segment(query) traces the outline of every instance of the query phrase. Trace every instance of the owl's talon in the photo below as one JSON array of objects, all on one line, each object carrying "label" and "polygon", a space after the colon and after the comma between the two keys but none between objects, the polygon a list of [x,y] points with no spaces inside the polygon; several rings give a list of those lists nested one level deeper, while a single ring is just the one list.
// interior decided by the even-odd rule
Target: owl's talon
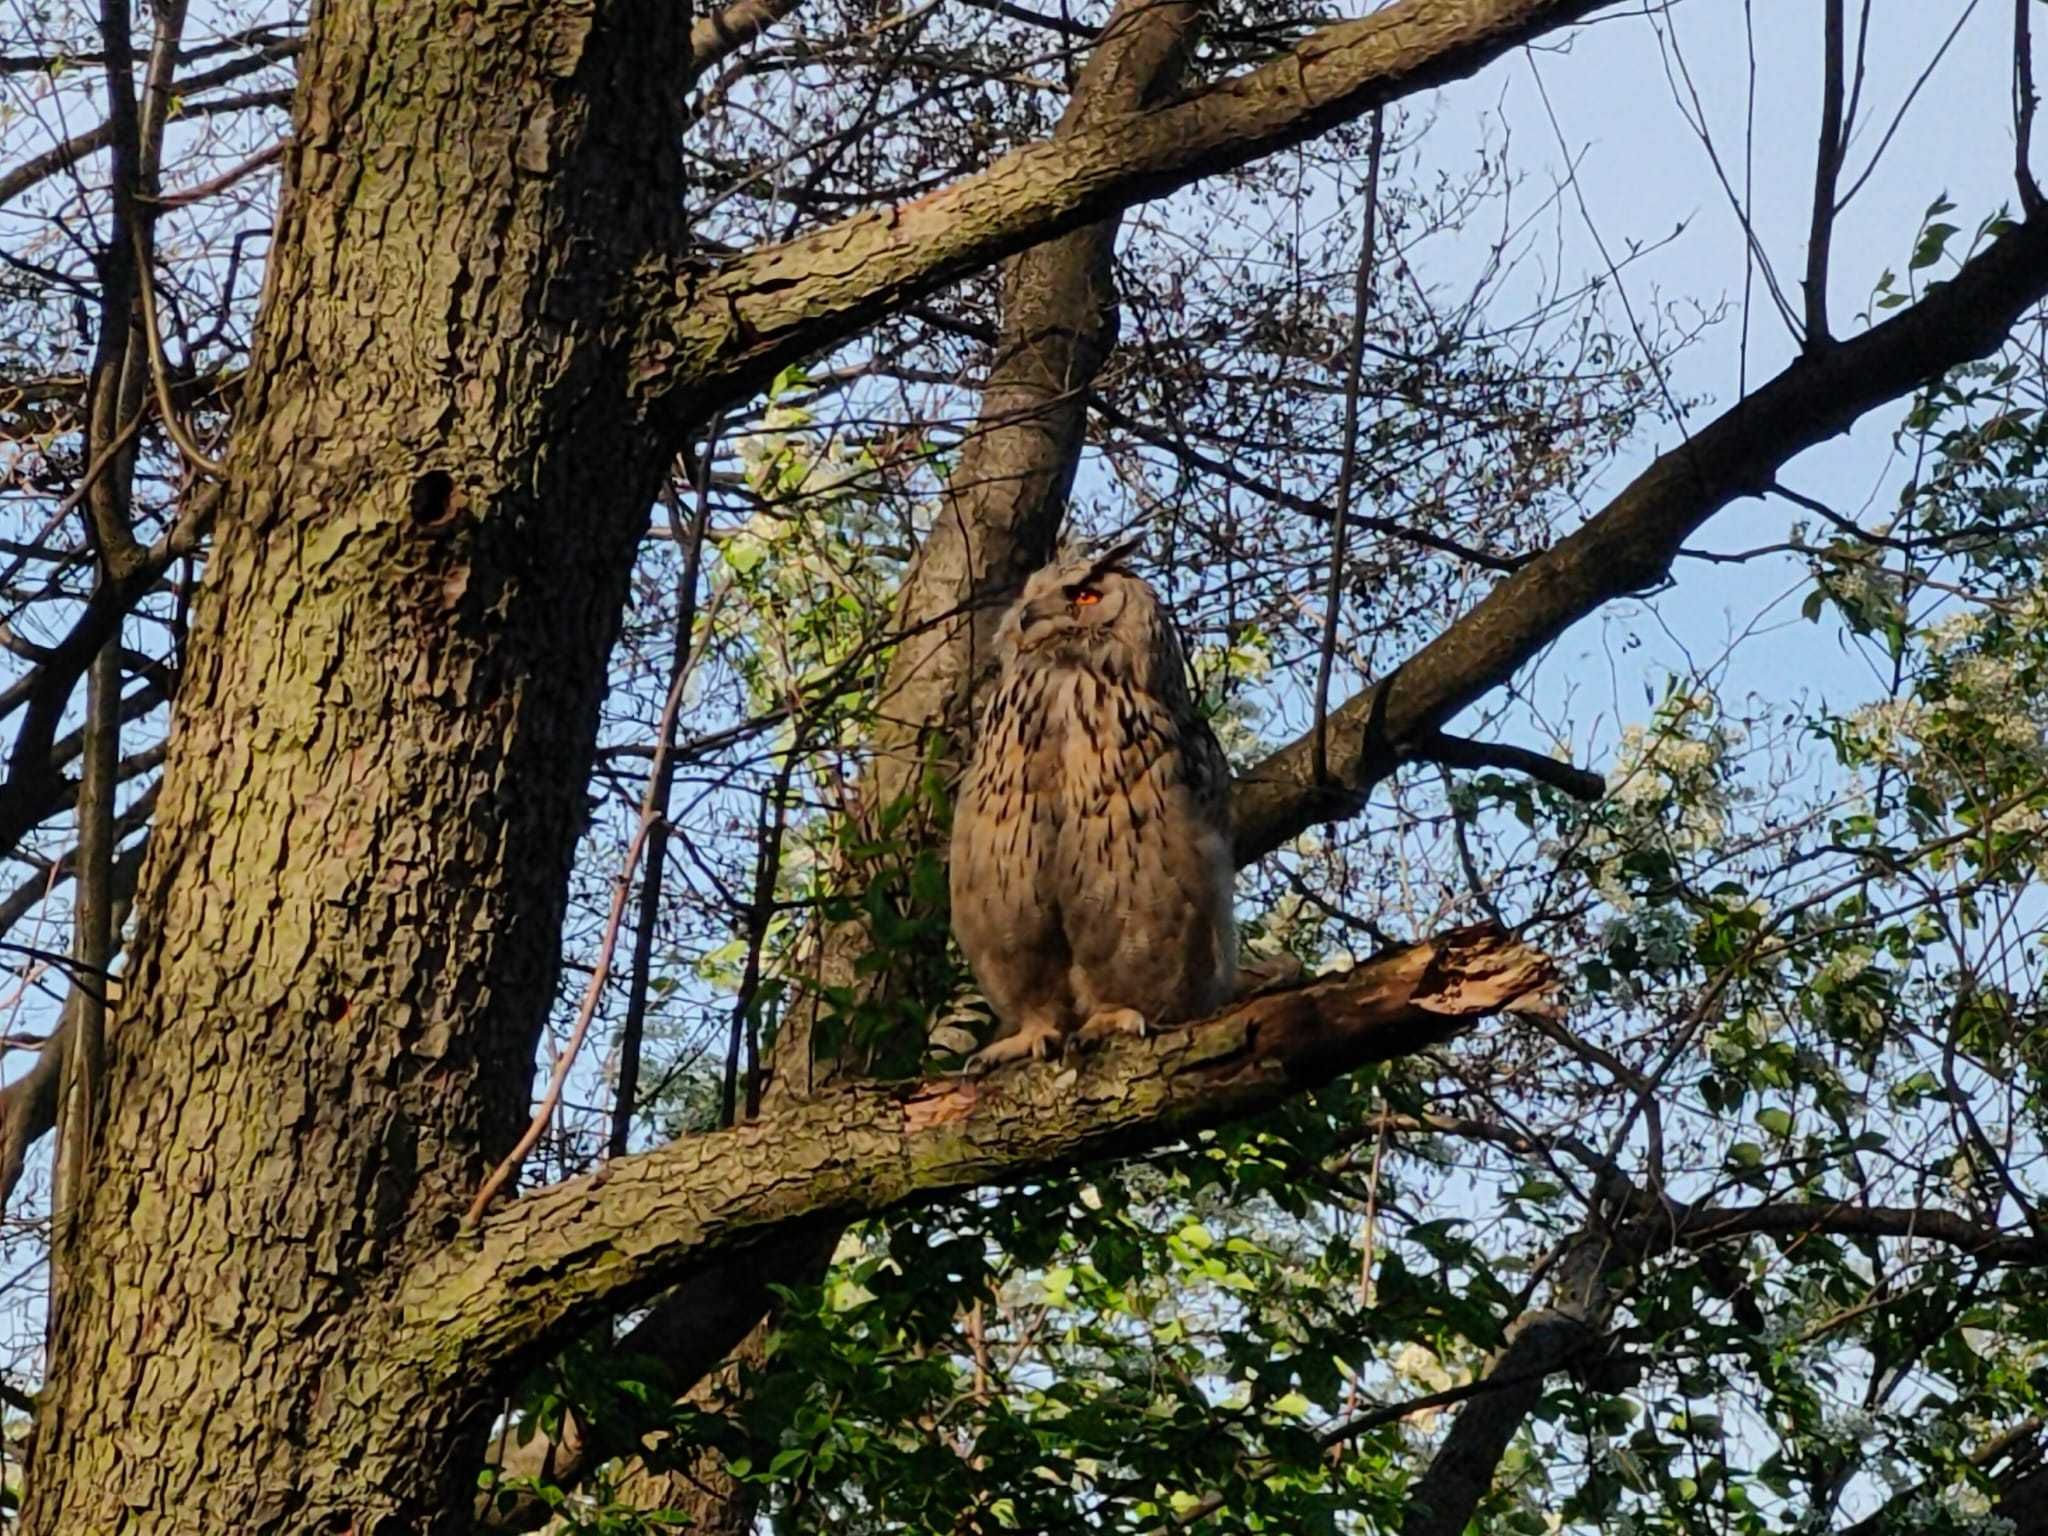
[{"label": "owl's talon", "polygon": [[1001,1065],[1020,1060],[1050,1060],[1061,1054],[1064,1047],[1064,1038],[1056,1026],[1048,1023],[1027,1024],[1016,1032],[997,1039],[969,1058],[964,1069],[969,1074],[982,1075]]},{"label": "owl's talon", "polygon": [[1117,1036],[1147,1037],[1151,1032],[1149,1023],[1142,1011],[1126,1007],[1100,1009],[1092,1015],[1076,1034],[1077,1043],[1090,1047]]}]

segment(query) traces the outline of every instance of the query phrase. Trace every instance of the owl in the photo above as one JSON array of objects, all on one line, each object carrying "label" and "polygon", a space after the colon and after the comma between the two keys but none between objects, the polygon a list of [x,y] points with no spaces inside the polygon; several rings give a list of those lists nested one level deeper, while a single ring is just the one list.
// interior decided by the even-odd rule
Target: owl
[{"label": "owl", "polygon": [[1190,699],[1179,642],[1154,590],[1126,566],[1134,542],[1100,553],[1064,552],[1032,576],[1000,624],[995,647],[1000,670],[982,714],[972,762],[957,802],[951,842],[950,885],[954,932],[1001,1025],[995,1040],[969,1061],[975,1071],[1026,1057],[1051,1058],[1075,1038],[1085,1041],[1203,1016],[1233,992],[1236,962],[1228,767],[1216,739]]}]

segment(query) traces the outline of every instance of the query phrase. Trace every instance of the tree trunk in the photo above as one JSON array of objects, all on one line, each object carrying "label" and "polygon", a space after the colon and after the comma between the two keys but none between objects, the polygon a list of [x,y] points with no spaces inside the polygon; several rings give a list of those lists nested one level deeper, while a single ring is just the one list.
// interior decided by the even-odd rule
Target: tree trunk
[{"label": "tree trunk", "polygon": [[56,1308],[23,1528],[36,1532],[404,1532],[459,1528],[491,1402],[480,1394],[435,1397],[373,1366],[386,1301],[409,1255],[450,1235],[481,1174],[525,1122],[537,1032],[552,998],[569,861],[586,817],[583,776],[633,548],[668,456],[671,429],[635,396],[626,293],[649,263],[681,249],[674,82],[687,56],[688,9],[596,1],[540,8],[356,3],[317,15],[305,56],[264,321],[180,698],[122,1012],[108,1039],[108,1082]]}]

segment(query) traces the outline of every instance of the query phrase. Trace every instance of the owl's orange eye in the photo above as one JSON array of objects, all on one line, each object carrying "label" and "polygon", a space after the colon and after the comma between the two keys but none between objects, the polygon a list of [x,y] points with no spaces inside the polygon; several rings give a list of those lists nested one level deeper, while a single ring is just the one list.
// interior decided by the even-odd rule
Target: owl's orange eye
[{"label": "owl's orange eye", "polygon": [[1092,589],[1082,588],[1073,593],[1071,601],[1076,605],[1081,606],[1091,605],[1101,601],[1101,592]]}]

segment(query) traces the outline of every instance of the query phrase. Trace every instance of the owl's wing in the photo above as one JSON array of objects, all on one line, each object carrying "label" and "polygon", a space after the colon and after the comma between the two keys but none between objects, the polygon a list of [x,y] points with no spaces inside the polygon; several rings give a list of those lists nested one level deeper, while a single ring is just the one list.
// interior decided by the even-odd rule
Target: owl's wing
[{"label": "owl's wing", "polygon": [[1228,761],[1210,724],[1197,708],[1189,706],[1185,750],[1191,791],[1197,803],[1216,826],[1228,833],[1230,829],[1230,792],[1232,776]]}]

